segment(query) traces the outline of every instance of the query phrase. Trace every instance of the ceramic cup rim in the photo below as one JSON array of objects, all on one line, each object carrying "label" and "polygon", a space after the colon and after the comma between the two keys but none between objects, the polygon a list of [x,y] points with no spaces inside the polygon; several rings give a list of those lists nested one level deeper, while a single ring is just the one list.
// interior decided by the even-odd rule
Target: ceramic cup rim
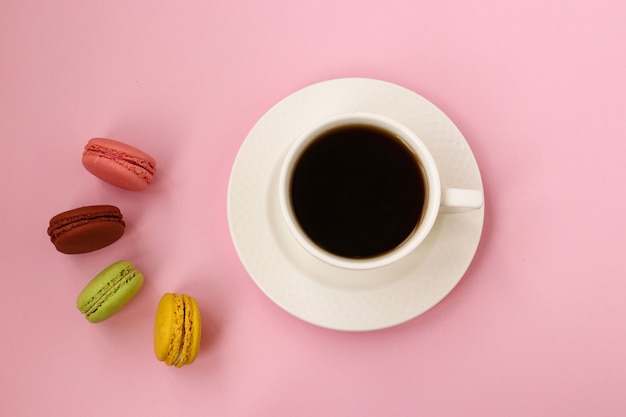
[{"label": "ceramic cup rim", "polygon": [[[346,269],[372,269],[388,265],[402,259],[417,248],[429,234],[438,216],[441,199],[441,191],[440,178],[434,159],[426,146],[412,130],[399,122],[390,118],[379,114],[363,112],[352,112],[333,115],[324,119],[306,129],[297,137],[288,150],[283,160],[280,171],[278,185],[279,202],[282,216],[294,238],[311,254],[317,258],[331,265]],[[373,257],[356,259],[344,257],[331,253],[321,248],[311,240],[302,228],[292,208],[291,199],[291,179],[293,170],[297,164],[303,151],[322,134],[329,130],[346,125],[363,125],[375,127],[389,132],[398,138],[415,154],[418,159],[423,171],[426,189],[425,208],[420,221],[407,239],[395,248],[387,252]]]}]

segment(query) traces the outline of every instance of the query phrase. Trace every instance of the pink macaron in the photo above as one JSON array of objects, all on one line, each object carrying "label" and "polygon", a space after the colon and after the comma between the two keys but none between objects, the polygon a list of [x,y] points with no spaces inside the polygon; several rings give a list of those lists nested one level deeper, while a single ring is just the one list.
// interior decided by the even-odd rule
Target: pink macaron
[{"label": "pink macaron", "polygon": [[82,159],[83,166],[95,176],[108,183],[128,190],[139,191],[146,189],[151,182],[156,171],[156,160],[146,153],[132,146],[116,140],[103,138],[94,138],[89,140],[85,147]]}]

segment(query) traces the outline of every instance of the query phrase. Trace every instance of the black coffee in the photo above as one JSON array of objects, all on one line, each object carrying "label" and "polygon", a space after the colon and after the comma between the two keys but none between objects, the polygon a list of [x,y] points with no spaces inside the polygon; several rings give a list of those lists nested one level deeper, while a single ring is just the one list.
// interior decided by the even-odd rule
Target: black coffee
[{"label": "black coffee", "polygon": [[408,238],[421,220],[426,193],[424,176],[416,157],[403,142],[390,133],[371,126],[357,125],[330,130],[319,137],[304,151],[296,165],[291,182],[291,196],[294,212],[302,228],[312,241],[327,251],[340,256],[351,258],[367,258],[383,254],[395,248]]}]

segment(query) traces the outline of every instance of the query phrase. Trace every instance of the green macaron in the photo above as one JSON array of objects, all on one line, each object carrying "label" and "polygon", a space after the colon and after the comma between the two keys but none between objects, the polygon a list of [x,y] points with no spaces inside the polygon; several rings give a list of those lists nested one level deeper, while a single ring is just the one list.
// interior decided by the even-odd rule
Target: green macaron
[{"label": "green macaron", "polygon": [[78,308],[85,316],[88,321],[95,323],[105,320],[110,317],[121,309],[136,295],[143,285],[144,277],[142,273],[138,270],[128,261],[119,261],[106,268],[91,280],[78,296],[76,304]]}]

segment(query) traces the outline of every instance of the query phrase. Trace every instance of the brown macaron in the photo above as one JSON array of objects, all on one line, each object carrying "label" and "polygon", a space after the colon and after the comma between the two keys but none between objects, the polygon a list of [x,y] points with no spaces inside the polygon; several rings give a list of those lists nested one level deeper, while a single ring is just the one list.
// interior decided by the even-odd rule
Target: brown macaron
[{"label": "brown macaron", "polygon": [[51,241],[59,252],[70,254],[79,254],[94,251],[105,247],[115,242],[123,235],[125,228],[122,214],[117,207],[109,205],[96,205],[82,207],[60,213],[52,218],[47,231]]}]

